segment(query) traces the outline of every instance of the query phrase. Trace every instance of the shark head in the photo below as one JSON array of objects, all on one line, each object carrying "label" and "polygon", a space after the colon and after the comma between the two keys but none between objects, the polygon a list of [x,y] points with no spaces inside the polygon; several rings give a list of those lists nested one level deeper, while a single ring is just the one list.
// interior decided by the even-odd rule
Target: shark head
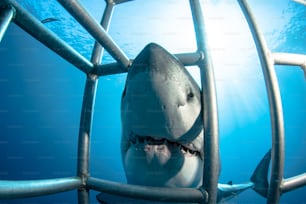
[{"label": "shark head", "polygon": [[201,96],[200,89],[183,65],[172,55],[163,48],[156,44],[151,43],[144,48],[134,61],[129,70],[126,81],[125,89],[122,95],[121,108],[122,132],[121,149],[123,164],[128,183],[133,184],[152,186],[181,187],[196,187],[200,185],[202,181],[203,169],[203,130],[201,110]]},{"label": "shark head", "polygon": [[[203,144],[203,130],[201,110],[201,97],[200,90],[196,83],[186,70],[184,66],[173,56],[160,46],[151,43],[144,48],[134,61],[128,72],[125,89],[122,95],[121,108],[122,130],[121,149],[123,165],[128,183],[139,185],[165,187],[199,187],[202,183],[204,161]],[[250,182],[239,184],[218,184],[218,192],[217,203],[222,202],[234,197],[247,189],[252,188],[261,195],[266,197],[269,185],[267,180],[269,165],[271,158],[270,150],[263,158],[257,166],[251,178]],[[128,198],[120,195],[112,195],[102,192],[97,197],[100,203],[153,203],[149,201],[136,198],[132,196]]]}]

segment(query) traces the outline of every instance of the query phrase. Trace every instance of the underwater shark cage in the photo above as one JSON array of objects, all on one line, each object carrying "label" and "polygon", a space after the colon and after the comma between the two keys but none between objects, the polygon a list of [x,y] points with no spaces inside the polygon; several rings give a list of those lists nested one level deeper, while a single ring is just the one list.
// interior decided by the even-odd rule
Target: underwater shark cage
[{"label": "underwater shark cage", "polygon": [[[196,35],[197,47],[197,52],[177,54],[177,58],[186,66],[195,65],[199,67],[201,75],[201,82],[203,89],[203,107],[204,135],[204,155],[209,155],[204,158],[204,169],[203,184],[199,189],[189,188],[165,188],[130,185],[91,177],[89,170],[89,146],[94,103],[98,78],[102,76],[127,72],[132,60],[127,57],[107,33],[108,28],[114,7],[129,0],[106,0],[106,6],[100,24],[96,22],[77,0],[57,0],[92,36],[96,40],[90,61],[86,59],[80,54],[47,28],[27,11],[16,0],[0,0],[0,42],[10,23],[13,22],[30,34],[35,38],[87,75],[80,121],[79,133],[77,167],[77,175],[72,177],[37,180],[0,180],[0,199],[8,199],[32,197],[58,193],[73,190],[78,190],[78,204],[89,204],[89,191],[93,190],[123,196],[158,201],[214,204],[217,200],[217,188],[220,168],[218,132],[218,118],[215,85],[212,62],[208,49],[203,15],[199,0],[189,0]],[[271,173],[267,196],[267,203],[279,203],[280,195],[306,185],[306,173],[289,178],[283,178],[284,164],[284,130],[282,106],[276,74],[273,65],[287,65],[300,66],[306,74],[306,55],[283,53],[271,53],[268,48],[264,39],[257,26],[249,7],[245,1],[239,0],[239,3],[248,23],[255,42],[260,60],[268,94],[272,133],[272,146]],[[115,59],[117,63],[100,64],[104,48]]]}]

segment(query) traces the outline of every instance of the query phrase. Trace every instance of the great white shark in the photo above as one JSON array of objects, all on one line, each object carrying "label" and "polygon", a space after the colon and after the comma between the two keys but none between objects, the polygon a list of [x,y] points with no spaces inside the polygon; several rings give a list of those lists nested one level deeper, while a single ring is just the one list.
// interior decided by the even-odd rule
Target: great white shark
[{"label": "great white shark", "polygon": [[[121,118],[122,126],[121,149],[122,160],[127,182],[130,184],[161,187],[186,187],[197,188],[201,186],[203,178],[203,173],[204,157],[210,155],[204,155],[203,148],[204,133],[203,128],[201,100],[201,90],[195,81],[180,61],[162,47],[154,43],[149,43],[140,53],[135,59],[128,72],[124,91],[123,91],[121,103]],[[218,184],[218,203],[228,199],[249,188],[252,188],[265,197],[267,189],[267,176],[270,158],[270,152],[268,152],[258,165],[253,174],[249,182],[241,184]],[[162,203],[149,201],[139,200],[101,193],[97,197],[101,203]]]}]

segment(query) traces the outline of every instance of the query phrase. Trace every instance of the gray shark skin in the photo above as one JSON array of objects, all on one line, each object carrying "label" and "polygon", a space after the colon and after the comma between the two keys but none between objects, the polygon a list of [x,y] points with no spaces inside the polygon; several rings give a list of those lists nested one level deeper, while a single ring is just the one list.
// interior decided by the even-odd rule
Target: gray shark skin
[{"label": "gray shark skin", "polygon": [[122,133],[121,145],[123,164],[128,183],[141,185],[175,187],[177,186],[184,187],[198,187],[201,183],[203,171],[203,130],[201,112],[201,99],[199,87],[181,63],[165,50],[156,44],[148,44],[136,58],[128,73],[126,81],[126,86],[122,96],[121,107]]},{"label": "gray shark skin", "polygon": [[[121,106],[122,133],[121,142],[121,152],[123,165],[128,183],[130,184],[161,187],[182,187],[199,188],[202,183],[204,161],[203,144],[203,125],[201,111],[201,91],[197,84],[183,65],[172,55],[159,45],[152,43],[144,48],[134,61],[128,72],[125,88],[122,95]],[[253,181],[243,184],[219,184],[218,201],[222,201],[228,197],[232,197],[245,190],[255,186],[256,179],[260,177],[261,181],[267,177],[267,172],[263,171],[263,167],[270,164],[260,162],[252,177]],[[139,200],[132,198],[127,198],[116,195],[101,193],[96,198],[102,203],[163,203],[158,202]],[[258,183],[257,187],[263,188]]]}]

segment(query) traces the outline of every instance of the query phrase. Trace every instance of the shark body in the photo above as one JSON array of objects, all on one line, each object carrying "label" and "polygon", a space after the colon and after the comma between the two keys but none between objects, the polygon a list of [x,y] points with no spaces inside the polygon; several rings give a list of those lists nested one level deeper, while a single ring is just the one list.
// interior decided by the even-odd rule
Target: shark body
[{"label": "shark body", "polygon": [[[145,47],[133,62],[127,76],[125,88],[122,95],[121,106],[122,133],[121,142],[121,151],[123,164],[128,184],[162,187],[186,187],[197,188],[201,186],[203,178],[204,155],[203,148],[203,140],[204,136],[202,116],[201,99],[201,91],[199,87],[183,65],[172,55],[159,45],[152,43]],[[249,188],[262,187],[260,182],[267,177],[267,171],[264,171],[268,164],[266,156],[259,164],[252,176],[253,180],[247,183],[241,184],[219,184],[218,202],[234,196],[243,191]],[[97,197],[101,203],[163,203],[149,201],[139,200],[101,193]]]}]

